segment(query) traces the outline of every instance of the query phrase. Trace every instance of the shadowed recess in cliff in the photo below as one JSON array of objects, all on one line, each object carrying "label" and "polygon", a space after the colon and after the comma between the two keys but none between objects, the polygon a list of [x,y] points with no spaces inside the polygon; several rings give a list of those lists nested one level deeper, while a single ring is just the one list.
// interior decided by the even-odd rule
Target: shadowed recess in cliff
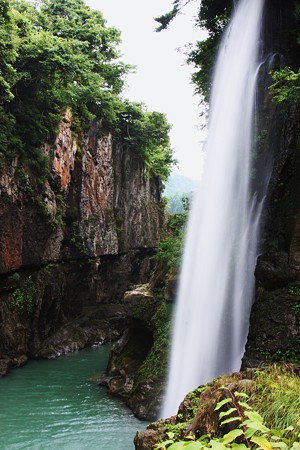
[{"label": "shadowed recess in cliff", "polygon": [[204,175],[193,205],[189,220],[174,323],[169,377],[163,416],[166,417],[175,413],[180,402],[189,391],[219,375],[239,370],[247,336],[249,318],[253,295],[255,262],[257,257],[257,246],[262,202],[257,200],[251,185],[251,172],[254,146],[253,139],[256,84],[259,67],[260,34],[264,2],[260,0],[241,0],[236,6],[233,17],[226,30],[220,48],[214,76],[210,108],[209,133],[206,148],[207,157]]}]

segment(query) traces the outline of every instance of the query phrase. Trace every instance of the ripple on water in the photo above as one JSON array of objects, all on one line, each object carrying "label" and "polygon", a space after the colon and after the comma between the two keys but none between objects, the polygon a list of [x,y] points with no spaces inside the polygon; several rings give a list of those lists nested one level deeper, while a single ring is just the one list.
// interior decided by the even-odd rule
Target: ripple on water
[{"label": "ripple on water", "polygon": [[0,421],[1,425],[0,442],[0,450],[117,450],[129,450],[134,449],[133,440],[136,430],[145,430],[146,424],[137,420],[127,408],[119,401],[108,396],[105,388],[97,386],[87,380],[97,373],[104,370],[107,363],[109,348],[104,346],[96,348],[84,350],[78,353],[65,356],[53,361],[34,361],[29,363],[21,369],[13,371],[10,375],[0,380]]}]

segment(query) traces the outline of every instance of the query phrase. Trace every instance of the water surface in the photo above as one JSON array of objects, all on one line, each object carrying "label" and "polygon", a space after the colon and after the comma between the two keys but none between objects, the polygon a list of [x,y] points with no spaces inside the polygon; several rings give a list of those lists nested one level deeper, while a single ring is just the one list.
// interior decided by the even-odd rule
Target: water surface
[{"label": "water surface", "polygon": [[88,349],[53,360],[30,361],[23,369],[15,370],[8,376],[0,380],[0,450],[49,450],[130,450],[134,449],[133,439],[137,430],[142,430],[146,429],[146,424],[137,420],[121,401],[108,396],[106,388],[98,386],[88,379],[97,373],[104,370],[107,363],[109,348],[105,346],[97,348]]}]

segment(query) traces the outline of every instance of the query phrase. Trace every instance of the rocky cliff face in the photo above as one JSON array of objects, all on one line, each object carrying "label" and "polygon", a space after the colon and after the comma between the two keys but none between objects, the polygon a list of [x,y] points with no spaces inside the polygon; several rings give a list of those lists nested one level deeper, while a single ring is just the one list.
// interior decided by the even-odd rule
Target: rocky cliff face
[{"label": "rocky cliff face", "polygon": [[300,204],[300,193],[299,172],[300,168],[299,149],[299,129],[300,110],[296,106],[281,116],[282,122],[276,122],[280,131],[280,138],[277,142],[277,148],[272,176],[269,188],[264,217],[264,227],[262,235],[262,246],[255,273],[257,282],[256,297],[251,316],[249,336],[244,361],[245,365],[254,367],[263,361],[275,362],[279,361],[290,362],[296,362],[300,360],[300,238],[299,230]]},{"label": "rocky cliff face", "polygon": [[[115,143],[110,133],[104,130],[100,121],[95,120],[85,135],[77,137],[72,128],[72,111],[67,111],[62,119],[55,142],[45,144],[44,153],[49,159],[49,176],[45,179],[21,168],[18,159],[0,170],[0,345],[1,373],[5,373],[10,366],[20,365],[30,356],[49,356],[91,343],[105,340],[118,333],[124,326],[123,311],[119,301],[132,283],[146,282],[153,264],[150,257],[157,242],[163,217],[160,201],[160,186],[158,180],[149,176],[141,158],[120,143]],[[73,325],[75,317],[80,327]]]},{"label": "rocky cliff face", "polygon": [[[299,140],[300,126],[300,109],[298,104],[283,103],[277,106],[271,101],[269,92],[266,88],[262,93],[261,122],[262,138],[261,153],[268,156],[262,156],[261,167],[272,167],[265,208],[262,233],[261,254],[258,260],[255,273],[257,282],[256,298],[251,315],[250,329],[244,362],[246,366],[256,366],[262,361],[275,361],[296,362],[300,360],[300,213],[300,144]],[[292,44],[291,38],[295,25],[293,21],[294,2],[277,0],[275,2],[267,1],[267,12],[265,22],[265,51],[270,64],[268,68],[278,69],[288,65],[298,71],[300,62],[299,53]]]}]

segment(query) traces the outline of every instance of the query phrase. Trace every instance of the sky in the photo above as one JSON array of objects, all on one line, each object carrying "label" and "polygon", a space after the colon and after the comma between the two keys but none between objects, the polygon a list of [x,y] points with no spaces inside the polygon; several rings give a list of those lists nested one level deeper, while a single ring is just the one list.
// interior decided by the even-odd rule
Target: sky
[{"label": "sky", "polygon": [[201,113],[200,98],[194,94],[194,87],[191,83],[191,77],[192,67],[185,63],[184,49],[187,44],[196,42],[204,37],[204,33],[194,26],[195,17],[199,6],[199,2],[190,2],[179,16],[173,21],[168,29],[158,33],[154,31],[157,25],[153,18],[172,10],[172,0],[85,0],[86,4],[95,9],[99,9],[107,21],[107,26],[112,26],[121,30],[122,43],[119,47],[122,55],[122,61],[136,66],[136,73],[127,75],[123,97],[133,101],[145,103],[149,111],[158,111],[166,114],[168,121],[172,126],[170,137],[175,157],[178,161],[177,172],[196,180],[200,179],[203,161],[203,142],[205,138],[205,132],[201,131]]}]

